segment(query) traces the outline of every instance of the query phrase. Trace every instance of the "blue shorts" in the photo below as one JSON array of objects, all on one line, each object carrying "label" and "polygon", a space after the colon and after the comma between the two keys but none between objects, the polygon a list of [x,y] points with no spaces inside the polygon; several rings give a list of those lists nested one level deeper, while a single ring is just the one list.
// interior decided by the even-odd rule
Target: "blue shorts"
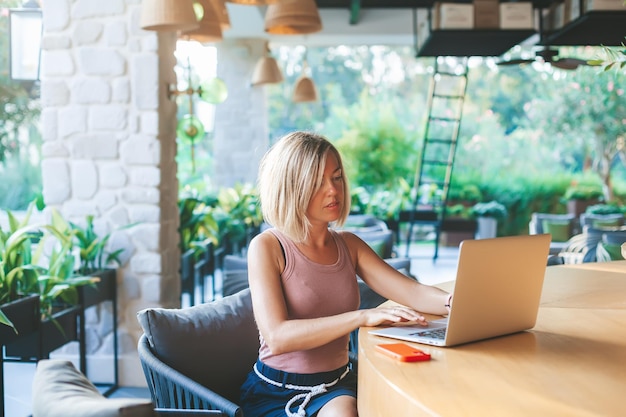
[{"label": "blue shorts", "polygon": [[[263,380],[252,369],[241,388],[240,404],[246,417],[286,417],[285,406],[296,395],[306,393],[306,391],[289,389],[273,385]],[[260,373],[271,380],[285,384],[304,386],[312,386],[332,382],[344,373],[347,365],[336,370],[322,373],[308,374],[289,373],[272,368],[257,360],[256,366]],[[313,416],[329,401],[337,396],[347,395],[356,398],[357,386],[357,378],[354,372],[349,371],[347,375],[332,387],[328,387],[326,392],[313,396],[306,407],[306,416]],[[303,400],[299,400],[294,403],[290,410],[294,414]]]}]

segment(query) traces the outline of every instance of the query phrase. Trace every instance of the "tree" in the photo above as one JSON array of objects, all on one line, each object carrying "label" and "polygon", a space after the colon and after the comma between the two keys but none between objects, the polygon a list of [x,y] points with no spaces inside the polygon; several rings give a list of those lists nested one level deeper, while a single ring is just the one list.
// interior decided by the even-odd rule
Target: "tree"
[{"label": "tree", "polygon": [[359,102],[347,108],[339,107],[335,108],[335,113],[338,118],[345,121],[346,125],[341,136],[335,143],[344,157],[347,174],[351,181],[359,185],[372,189],[379,186],[392,187],[396,185],[399,177],[412,182],[417,156],[417,142],[414,137],[415,133],[406,131],[396,117],[402,104],[396,101],[379,101],[364,92]]},{"label": "tree", "polygon": [[[614,198],[610,171],[618,164],[626,164],[626,147],[624,143],[626,136],[626,74],[619,71],[600,71],[596,68],[588,68],[580,67],[577,71],[565,74],[553,80],[552,95],[535,101],[529,112],[529,120],[536,128],[543,129],[543,138],[550,143],[560,147],[563,153],[562,158],[569,156],[580,161],[583,169],[593,169],[601,179],[604,185],[605,200],[610,201]],[[559,146],[564,143],[569,144],[569,148]]]}]

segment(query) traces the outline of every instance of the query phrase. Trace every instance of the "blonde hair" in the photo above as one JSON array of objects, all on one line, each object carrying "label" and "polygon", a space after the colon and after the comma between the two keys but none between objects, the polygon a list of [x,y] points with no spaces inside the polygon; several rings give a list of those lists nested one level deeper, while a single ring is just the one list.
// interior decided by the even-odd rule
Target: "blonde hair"
[{"label": "blonde hair", "polygon": [[339,153],[332,143],[322,136],[311,133],[298,131],[286,135],[273,145],[261,160],[258,179],[258,187],[262,213],[265,221],[285,234],[296,242],[303,242],[307,237],[310,224],[306,214],[309,203],[314,194],[322,185],[327,153],[331,152],[335,155],[341,169],[344,184],[342,200],[342,209],[335,224],[341,226],[349,214],[351,201],[348,182],[343,169],[343,163]]}]

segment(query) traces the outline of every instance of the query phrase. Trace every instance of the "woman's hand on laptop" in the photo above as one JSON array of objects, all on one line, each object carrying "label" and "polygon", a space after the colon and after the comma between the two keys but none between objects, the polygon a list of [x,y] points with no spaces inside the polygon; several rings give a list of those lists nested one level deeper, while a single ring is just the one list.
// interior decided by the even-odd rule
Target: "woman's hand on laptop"
[{"label": "woman's hand on laptop", "polygon": [[368,326],[368,327],[398,323],[414,322],[418,324],[426,326],[428,323],[424,316],[416,310],[402,306],[396,306],[392,307],[385,307],[361,310],[365,315],[365,322],[364,326]]}]

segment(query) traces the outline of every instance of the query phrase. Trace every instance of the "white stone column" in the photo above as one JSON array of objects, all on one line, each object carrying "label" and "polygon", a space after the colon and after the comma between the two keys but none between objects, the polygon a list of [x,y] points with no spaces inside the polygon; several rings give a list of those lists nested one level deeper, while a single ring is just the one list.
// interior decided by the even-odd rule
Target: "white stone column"
[{"label": "white stone column", "polygon": [[[67,219],[80,223],[89,213],[96,217],[96,229],[102,233],[113,233],[110,242],[113,249],[124,248],[122,268],[118,271],[119,361],[120,383],[126,386],[144,386],[145,381],[136,352],[137,341],[141,332],[135,313],[142,308],[157,306],[171,307],[178,306],[180,293],[178,235],[176,144],[175,140],[176,104],[167,97],[167,85],[174,82],[176,34],[158,34],[139,29],[140,0],[46,0],[43,4],[44,28],[41,82],[43,153],[42,167],[44,200],[49,207],[58,207]],[[91,337],[100,338],[104,345],[110,337],[110,326],[90,320]],[[90,352],[92,356],[110,355],[110,349]],[[118,230],[131,223],[138,223],[132,229]]]},{"label": "white stone column", "polygon": [[256,183],[259,160],[269,147],[269,131],[268,127],[265,90],[263,86],[251,86],[251,79],[255,64],[265,51],[265,39],[239,39],[237,40],[224,40],[218,44],[218,76],[224,80],[228,88],[228,97],[226,101],[216,106],[214,145],[214,158],[215,164],[214,183],[216,187],[231,187],[238,183]]}]

